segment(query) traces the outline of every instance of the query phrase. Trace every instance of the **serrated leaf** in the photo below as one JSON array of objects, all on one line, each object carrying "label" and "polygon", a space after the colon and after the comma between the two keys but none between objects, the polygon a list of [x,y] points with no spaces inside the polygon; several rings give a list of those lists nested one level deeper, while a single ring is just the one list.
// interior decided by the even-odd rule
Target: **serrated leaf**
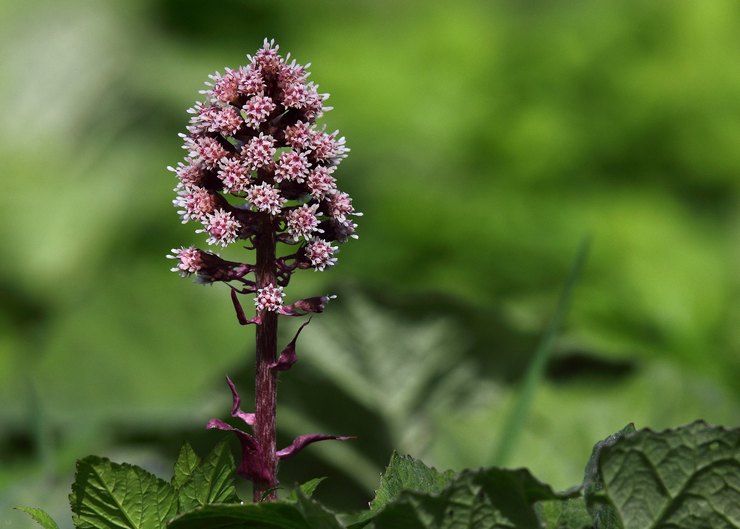
[{"label": "serrated leaf", "polygon": [[593,521],[586,507],[585,501],[583,497],[576,497],[563,500],[551,500],[539,502],[534,506],[539,519],[543,525],[543,529],[591,529],[593,525]]},{"label": "serrated leaf", "polygon": [[575,496],[578,492],[556,493],[548,486],[538,481],[525,469],[511,470],[491,468],[477,471],[464,471],[439,493],[424,493],[413,491],[404,491],[386,505],[370,522],[370,527],[377,529],[403,528],[408,529],[451,529],[461,528],[500,529],[540,529],[540,524],[534,509],[535,502]]},{"label": "serrated leaf", "polygon": [[597,461],[597,478],[603,485],[602,489],[589,489],[586,494],[588,510],[598,513],[608,509],[614,516],[613,520],[595,519],[597,529],[740,529],[740,429],[726,429],[712,426],[700,421],[677,429],[658,432],[643,430],[622,438],[602,449]]},{"label": "serrated leaf", "polygon": [[182,447],[174,467],[174,473],[172,483],[174,487],[179,488],[192,478],[194,471],[197,469],[201,462],[200,458],[189,444],[185,443]]},{"label": "serrated leaf", "polygon": [[247,528],[262,529],[316,529],[307,524],[304,517],[294,502],[279,502],[274,502],[222,505],[208,505],[183,514],[175,518],[167,525],[167,529],[243,529]]},{"label": "serrated leaf", "polygon": [[400,455],[394,451],[385,472],[381,476],[380,484],[375,496],[370,505],[370,511],[377,511],[399,495],[402,491],[407,490],[430,493],[441,491],[456,476],[453,471],[440,472],[434,468],[428,467],[422,462],[407,455]]},{"label": "serrated leaf", "polygon": [[228,448],[227,441],[219,443],[192,473],[192,477],[178,490],[179,512],[184,512],[200,506],[216,503],[232,503],[238,501],[234,484],[235,464],[231,453]]},{"label": "serrated leaf", "polygon": [[327,477],[321,477],[319,478],[315,478],[304,483],[300,485],[291,491],[288,496],[286,500],[293,501],[297,501],[298,497],[298,490],[305,496],[309,498],[311,497],[320,483],[324,481]]},{"label": "serrated leaf", "polygon": [[161,529],[169,518],[176,514],[177,504],[174,488],[168,483],[138,467],[127,464],[115,464],[104,458],[90,456],[78,461],[70,500],[74,524],[77,529]]},{"label": "serrated leaf", "polygon": [[57,524],[51,517],[50,515],[41,509],[29,507],[16,507],[17,510],[24,512],[28,514],[40,525],[45,529],[59,529]]}]

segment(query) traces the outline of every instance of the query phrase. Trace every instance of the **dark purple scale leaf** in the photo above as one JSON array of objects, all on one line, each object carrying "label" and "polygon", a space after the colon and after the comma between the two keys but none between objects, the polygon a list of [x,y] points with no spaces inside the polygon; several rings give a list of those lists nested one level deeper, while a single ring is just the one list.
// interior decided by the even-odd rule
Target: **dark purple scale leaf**
[{"label": "dark purple scale leaf", "polygon": [[242,325],[256,324],[259,325],[261,324],[261,319],[259,315],[256,315],[254,318],[250,319],[247,318],[237,296],[237,291],[232,286],[231,291],[231,299],[234,306],[238,321]]},{"label": "dark purple scale leaf", "polygon": [[253,426],[255,419],[255,414],[251,413],[243,412],[240,408],[240,397],[232,380],[227,376],[226,379],[232,394],[233,400],[232,408],[231,412],[231,416],[243,420],[247,425]]},{"label": "dark purple scale leaf", "polygon": [[327,440],[338,440],[342,441],[355,439],[355,437],[349,436],[339,436],[324,434],[306,434],[297,437],[289,446],[277,452],[276,455],[281,459],[286,459],[295,455],[308,445],[317,442]]},{"label": "dark purple scale leaf", "polygon": [[296,348],[296,344],[298,337],[305,326],[306,326],[310,323],[311,319],[308,320],[300,326],[293,339],[282,351],[277,361],[270,365],[270,368],[279,371],[285,371],[291,368],[297,361]]},{"label": "dark purple scale leaf", "polygon": [[337,296],[319,296],[299,300],[291,305],[281,307],[278,312],[283,315],[288,316],[303,316],[309,313],[320,313],[324,311],[326,305],[331,299],[335,299]]}]

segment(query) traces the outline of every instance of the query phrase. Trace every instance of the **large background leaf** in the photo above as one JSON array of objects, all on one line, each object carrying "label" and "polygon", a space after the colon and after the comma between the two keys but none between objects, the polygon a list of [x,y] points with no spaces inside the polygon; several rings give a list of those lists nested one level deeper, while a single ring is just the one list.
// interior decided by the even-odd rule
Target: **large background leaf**
[{"label": "large background leaf", "polygon": [[590,510],[597,515],[607,509],[613,513],[613,517],[595,517],[598,529],[657,529],[661,528],[684,529],[736,529],[740,527],[740,429],[727,429],[710,426],[703,422],[697,422],[687,426],[664,432],[645,430],[620,438],[612,444],[602,448],[598,457],[598,478],[604,487],[589,490],[587,481],[586,498]]},{"label": "large background leaf", "polygon": [[526,469],[514,470],[491,468],[477,471],[464,471],[439,492],[426,493],[411,491],[403,491],[381,509],[368,526],[376,529],[405,528],[443,529],[461,527],[488,529],[540,529],[540,522],[535,511],[535,503],[541,501],[563,499],[577,495],[577,492],[557,494],[548,486],[538,481]]}]

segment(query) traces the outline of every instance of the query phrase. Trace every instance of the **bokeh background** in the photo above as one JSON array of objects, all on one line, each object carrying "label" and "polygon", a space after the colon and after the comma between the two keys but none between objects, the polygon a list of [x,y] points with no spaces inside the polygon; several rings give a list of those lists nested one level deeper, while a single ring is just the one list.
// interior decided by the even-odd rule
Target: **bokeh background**
[{"label": "bokeh background", "polygon": [[[324,123],[346,135],[352,152],[336,174],[361,211],[359,240],[343,246],[339,264],[329,272],[297,274],[290,296],[335,292],[340,298],[301,335],[300,363],[281,380],[279,427],[282,440],[311,430],[358,435],[355,442],[312,447],[282,467],[284,484],[328,475],[317,496],[339,509],[362,509],[394,447],[444,469],[492,465],[529,466],[537,476],[563,489],[579,482],[592,444],[633,420],[638,427],[666,428],[699,418],[728,425],[740,424],[740,8],[735,0],[688,2],[633,0],[422,1],[154,0],[1,0],[0,5],[0,248],[0,528],[33,526],[14,505],[39,506],[54,514],[63,529],[71,527],[66,499],[76,459],[92,453],[137,463],[167,478],[181,442],[187,440],[203,453],[226,434],[203,431],[208,418],[224,415],[231,402],[223,377],[229,372],[250,400],[253,332],[237,326],[226,288],[197,286],[172,274],[164,256],[171,247],[203,242],[170,206],[174,177],[164,169],[183,157],[178,137],[208,73],[241,64],[269,36],[301,62],[312,62],[312,79],[333,96]],[[593,244],[543,379],[537,384],[508,458],[495,457],[523,379],[585,235]],[[284,323],[285,341],[299,323]]]}]

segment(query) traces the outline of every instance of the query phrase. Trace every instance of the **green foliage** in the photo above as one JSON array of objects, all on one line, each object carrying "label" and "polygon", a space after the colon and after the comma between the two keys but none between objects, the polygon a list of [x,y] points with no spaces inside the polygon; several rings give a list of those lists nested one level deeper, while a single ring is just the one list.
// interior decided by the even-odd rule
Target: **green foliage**
[{"label": "green foliage", "polygon": [[423,463],[407,455],[400,455],[394,451],[389,464],[385,472],[381,477],[380,484],[370,505],[370,511],[378,511],[403,491],[416,491],[428,493],[438,493],[447,485],[454,475],[453,471],[440,472],[433,468],[428,467]]},{"label": "green foliage", "polygon": [[[605,485],[600,473],[601,454],[604,449],[614,445],[627,435],[631,434],[635,432],[635,428],[633,424],[629,424],[618,432],[609,436],[595,445],[586,467],[584,481],[584,491],[587,498],[592,498],[597,496],[604,489]],[[615,514],[613,510],[607,506],[590,503],[588,509],[596,524],[605,527],[617,527],[616,522]]]},{"label": "green foliage", "polygon": [[[195,467],[190,478],[183,482],[178,491],[179,511],[183,512],[199,506],[216,503],[228,503],[237,501],[234,479],[234,473],[235,463],[226,441],[221,441],[213,450],[208,457]],[[176,465],[175,479],[178,477]]]},{"label": "green foliage", "polygon": [[44,529],[59,529],[55,521],[51,518],[49,514],[44,511],[40,509],[28,507],[17,507],[16,509],[20,511],[24,512],[28,514]]},{"label": "green foliage", "polygon": [[302,484],[298,487],[290,492],[287,498],[288,500],[297,501],[298,497],[298,490],[303,495],[309,498],[311,497],[320,483],[326,479],[326,477],[321,477],[312,479]]},{"label": "green foliage", "polygon": [[77,529],[159,529],[177,512],[177,498],[175,490],[170,484],[136,466],[113,463],[106,459],[94,456],[90,456],[79,461],[70,499],[74,524]]},{"label": "green foliage", "polygon": [[538,502],[535,507],[538,516],[545,529],[592,529],[593,519],[589,514],[583,497],[576,497],[563,500],[562,499]]},{"label": "green foliage", "polygon": [[446,487],[437,493],[431,492],[403,491],[383,508],[372,520],[369,526],[375,529],[390,529],[395,527],[422,528],[426,529],[437,528],[471,527],[497,529],[539,529],[540,524],[534,508],[535,502],[572,496],[576,493],[559,495],[548,486],[538,481],[525,469],[514,470],[490,468],[477,471],[464,471],[448,482]]},{"label": "green foliage", "polygon": [[[103,458],[89,457],[80,461],[71,499],[76,529],[242,529],[247,527],[265,529],[459,529],[740,529],[740,430],[710,426],[700,421],[683,427],[658,433],[648,430],[635,431],[632,424],[595,445],[587,465],[583,484],[564,492],[555,492],[552,487],[536,479],[527,469],[503,469],[495,467],[473,470],[439,472],[417,460],[394,452],[367,512],[355,515],[349,525],[340,522],[336,514],[309,497],[323,478],[314,479],[295,489],[284,501],[242,504],[234,492],[233,475],[234,461],[227,455],[222,442],[202,462],[188,444],[181,448],[171,485],[135,466],[114,464]],[[42,510],[21,507],[46,529],[58,529],[53,520]]]},{"label": "green foliage", "polygon": [[187,443],[183,446],[174,467],[174,475],[170,484],[136,466],[112,463],[107,459],[91,456],[79,461],[70,499],[76,529],[158,529],[164,526],[165,522],[176,514],[209,504],[237,502],[234,480],[234,460],[225,442],[220,442],[203,461]]},{"label": "green foliage", "polygon": [[194,472],[196,471],[200,464],[200,459],[199,457],[192,448],[189,443],[185,443],[182,447],[175,464],[172,485],[176,488],[180,488],[187,482],[192,480]]},{"label": "green foliage", "polygon": [[[640,529],[663,528],[690,529],[737,529],[740,525],[740,429],[729,430],[711,426],[699,421],[685,427],[663,432],[642,430],[605,445],[594,455],[596,471],[586,477],[586,499],[589,510],[594,516],[597,529]],[[595,481],[599,486],[591,487]]]},{"label": "green foliage", "polygon": [[310,499],[298,489],[297,494],[297,501],[293,502],[280,501],[276,502],[240,504],[236,505],[210,505],[184,514],[175,518],[167,525],[167,529],[206,529],[216,527],[220,529],[241,529],[246,527],[264,529],[342,529],[342,525],[337,520],[336,516],[315,501]]}]

